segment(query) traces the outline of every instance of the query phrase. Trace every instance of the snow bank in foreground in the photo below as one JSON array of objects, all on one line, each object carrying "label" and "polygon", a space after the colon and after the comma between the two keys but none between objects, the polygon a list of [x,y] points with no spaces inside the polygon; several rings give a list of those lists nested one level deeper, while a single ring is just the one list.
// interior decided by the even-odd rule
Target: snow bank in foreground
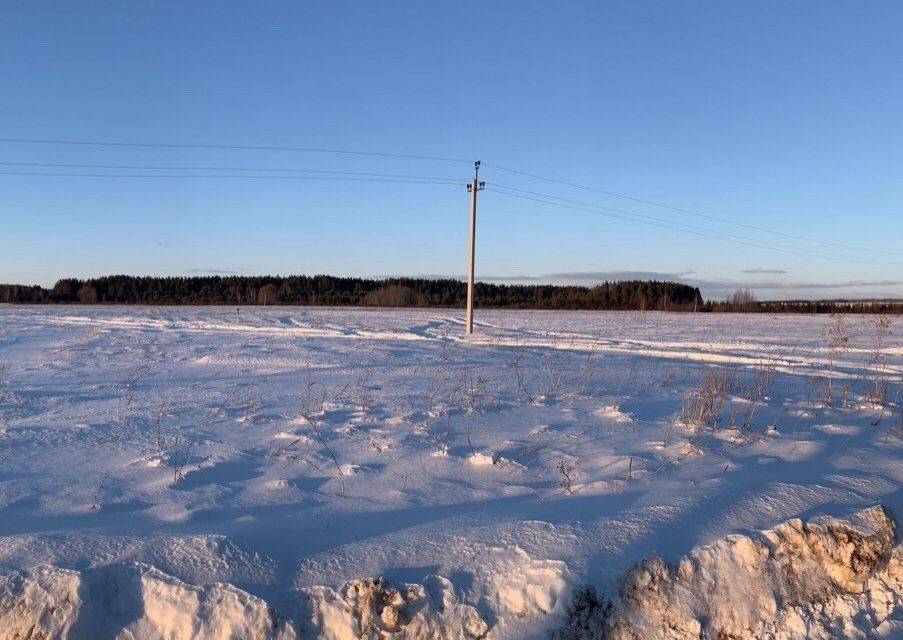
[{"label": "snow bank in foreground", "polygon": [[295,637],[294,628],[263,601],[231,585],[219,583],[205,587],[192,586],[165,574],[153,567],[134,563],[80,572],[45,565],[27,572],[14,572],[0,577],[0,637],[38,639],[77,638],[162,638],[287,640]]},{"label": "snow bank in foreground", "polygon": [[480,639],[487,636],[490,627],[474,607],[461,603],[455,595],[452,584],[446,579],[439,576],[428,576],[422,585],[406,585],[398,589],[382,579],[352,581],[339,591],[319,586],[302,592],[305,612],[301,612],[301,636],[322,638],[326,640],[378,639],[395,636],[413,639],[454,638]]},{"label": "snow bank in foreground", "polygon": [[[899,637],[903,632],[903,544],[894,545],[895,523],[883,507],[873,507],[846,519],[817,518],[805,523],[795,518],[755,537],[735,535],[696,549],[671,568],[658,558],[646,559],[621,579],[618,596],[611,601],[600,599],[591,588],[577,591],[564,626],[552,635],[558,640],[686,638],[755,639]],[[3,638],[246,638],[284,640],[305,636],[331,640],[397,638],[429,640],[443,638],[493,638],[495,617],[503,611],[485,613],[459,599],[450,580],[430,575],[421,583],[397,587],[382,579],[354,580],[337,590],[326,587],[293,590],[289,595],[295,624],[279,615],[261,599],[225,583],[194,587],[147,565],[132,562],[79,572],[48,566],[0,575],[0,626]]]},{"label": "snow bank in foreground", "polygon": [[322,586],[294,593],[298,620],[298,628],[258,598],[228,584],[219,583],[204,587],[192,586],[147,565],[129,563],[81,572],[45,565],[30,571],[0,575],[0,637],[5,639],[110,638],[183,638],[221,640],[289,640],[301,636],[333,640],[382,638],[403,632],[405,638],[485,638],[490,628],[474,607],[460,603],[449,580],[438,576],[428,576],[422,585],[406,585],[398,589],[381,579],[354,580],[338,591]]},{"label": "snow bank in foreground", "polygon": [[658,558],[645,559],[622,579],[617,597],[612,601],[600,600],[591,588],[576,593],[566,625],[553,636],[559,640],[682,638],[756,639],[835,638],[903,637],[903,545],[894,546],[894,521],[882,507],[873,507],[846,519],[817,518],[805,523],[796,518],[754,537],[732,535],[711,545],[697,548],[671,568]]}]

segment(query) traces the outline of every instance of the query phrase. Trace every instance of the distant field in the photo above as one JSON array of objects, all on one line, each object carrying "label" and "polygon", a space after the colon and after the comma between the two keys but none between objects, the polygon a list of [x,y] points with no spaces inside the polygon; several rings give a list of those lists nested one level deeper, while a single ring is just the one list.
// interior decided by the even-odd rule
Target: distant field
[{"label": "distant field", "polygon": [[[466,340],[460,311],[206,307],[0,307],[0,628],[115,636],[120,633],[221,637],[225,619],[239,637],[380,637],[406,628],[408,637],[479,637],[500,638],[589,637],[586,625],[672,623],[681,634],[737,630],[789,638],[842,623],[852,636],[903,633],[903,574],[889,514],[903,514],[902,324],[873,317],[517,311],[477,312],[477,334]],[[693,552],[697,578],[644,564],[649,580],[623,577],[642,559],[658,555],[670,564]],[[598,593],[582,628],[575,621],[572,593],[588,584]],[[823,524],[824,545],[786,520],[836,516]],[[777,558],[786,552],[814,590],[804,593]],[[830,565],[852,555],[872,558],[841,579]],[[639,588],[657,576],[665,586],[654,598]],[[712,584],[733,585],[738,597],[715,597]],[[346,583],[379,575],[383,583]],[[758,531],[779,527],[767,543]],[[858,513],[879,503],[889,511]]]}]

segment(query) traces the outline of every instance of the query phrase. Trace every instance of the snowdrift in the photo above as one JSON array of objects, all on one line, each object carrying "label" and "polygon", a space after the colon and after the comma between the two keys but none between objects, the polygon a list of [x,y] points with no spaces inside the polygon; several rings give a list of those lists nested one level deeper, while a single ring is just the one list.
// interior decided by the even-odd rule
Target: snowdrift
[{"label": "snowdrift", "polygon": [[884,508],[876,507],[859,512],[849,519],[819,517],[805,523],[796,518],[754,537],[732,535],[708,546],[699,547],[671,567],[657,557],[646,559],[625,576],[614,599],[606,600],[589,587],[575,594],[566,625],[553,635],[558,640],[609,638],[614,640],[707,638],[730,639],[824,639],[886,637],[903,637],[903,545],[894,546],[895,522]]},{"label": "snowdrift", "polygon": [[189,585],[150,566],[131,562],[83,572],[42,565],[30,571],[0,575],[0,638],[42,640],[73,638],[240,640],[287,640],[299,637],[313,637],[336,640],[398,636],[408,638],[486,638],[490,627],[474,608],[459,602],[449,581],[439,576],[428,576],[423,584],[395,587],[381,579],[354,580],[338,591],[322,586],[290,593],[295,604],[296,623],[285,618],[260,599],[233,586],[221,583],[205,586]]},{"label": "snowdrift", "polygon": [[261,600],[231,585],[219,583],[204,587],[189,585],[147,565],[130,563],[81,572],[44,565],[27,572],[15,572],[0,576],[0,637],[7,639],[107,638],[128,639],[137,638],[258,639],[285,640],[296,637],[292,626]]},{"label": "snowdrift", "polygon": [[[711,545],[698,547],[672,567],[657,557],[645,559],[623,577],[613,598],[601,597],[590,587],[577,591],[563,625],[551,635],[558,640],[723,638],[727,639],[860,638],[903,635],[903,545],[895,545],[895,522],[883,507],[873,507],[846,519],[822,517],[803,522],[797,518],[756,536],[731,535]],[[303,636],[332,640],[393,638],[421,639],[494,637],[492,620],[511,612],[503,610],[485,613],[460,600],[449,579],[429,575],[422,583],[396,586],[381,578],[354,580],[337,590],[325,587],[292,590],[287,596],[291,618],[283,616],[262,600],[229,584],[190,585],[145,564],[129,563],[82,571],[45,566],[0,575],[0,636],[11,639],[104,638],[292,639]]]}]

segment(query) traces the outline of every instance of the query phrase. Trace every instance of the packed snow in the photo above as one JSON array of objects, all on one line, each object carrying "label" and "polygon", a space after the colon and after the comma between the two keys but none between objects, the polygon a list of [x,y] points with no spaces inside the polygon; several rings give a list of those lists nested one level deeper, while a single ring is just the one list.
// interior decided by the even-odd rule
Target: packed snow
[{"label": "packed snow", "polygon": [[564,638],[903,638],[903,556],[898,532],[903,505],[903,345],[898,324],[879,317],[503,311],[479,311],[474,336],[464,336],[462,312],[445,310],[0,306],[0,638]]}]

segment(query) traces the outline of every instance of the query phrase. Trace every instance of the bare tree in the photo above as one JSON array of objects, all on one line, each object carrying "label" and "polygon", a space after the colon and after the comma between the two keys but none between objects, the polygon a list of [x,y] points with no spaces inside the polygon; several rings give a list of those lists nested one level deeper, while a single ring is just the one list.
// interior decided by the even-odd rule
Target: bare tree
[{"label": "bare tree", "polygon": [[758,303],[757,299],[753,292],[747,288],[745,289],[738,289],[729,297],[728,302],[732,309],[731,310],[748,312],[753,310]]}]

